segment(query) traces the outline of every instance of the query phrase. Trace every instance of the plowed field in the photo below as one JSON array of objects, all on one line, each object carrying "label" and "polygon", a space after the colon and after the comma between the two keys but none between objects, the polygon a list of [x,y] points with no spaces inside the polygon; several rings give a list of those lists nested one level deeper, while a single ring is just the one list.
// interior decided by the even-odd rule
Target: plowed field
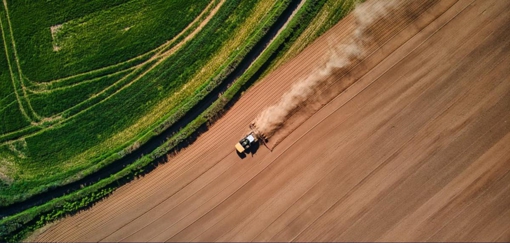
[{"label": "plowed field", "polygon": [[177,154],[150,174],[119,189],[111,196],[88,210],[62,220],[38,236],[37,241],[375,241],[510,241],[510,117],[510,0],[448,1],[410,4],[410,9],[396,8],[408,17],[396,22],[382,21],[374,32],[375,42],[366,50],[370,52],[347,72],[333,74],[334,82],[317,94],[332,98],[315,99],[326,104],[314,114],[298,113],[291,119],[296,125],[275,135],[281,140],[272,152],[261,146],[254,154],[242,159],[235,153],[233,145],[248,131],[248,125],[263,108],[275,103],[293,82],[304,77],[323,64],[331,43],[340,43],[352,29],[354,17],[348,16],[292,60],[268,76],[244,94],[231,110],[190,146]]}]

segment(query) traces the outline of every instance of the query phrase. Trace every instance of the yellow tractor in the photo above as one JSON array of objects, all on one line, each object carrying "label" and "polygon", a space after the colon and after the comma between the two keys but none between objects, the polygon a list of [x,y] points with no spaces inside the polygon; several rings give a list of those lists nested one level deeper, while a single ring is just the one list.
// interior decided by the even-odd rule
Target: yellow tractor
[{"label": "yellow tractor", "polygon": [[250,148],[252,144],[256,143],[258,140],[254,133],[255,132],[250,132],[250,133],[240,140],[235,146],[236,150],[240,153],[243,153]]},{"label": "yellow tractor", "polygon": [[[273,150],[267,146],[266,141],[267,143],[267,137],[256,128],[255,124],[251,123],[250,126],[251,132],[249,133],[236,144],[235,147],[237,151],[239,154],[243,154],[252,147],[259,144],[259,142],[261,143],[267,148],[271,151]],[[255,150],[250,152],[256,152],[256,147]]]}]

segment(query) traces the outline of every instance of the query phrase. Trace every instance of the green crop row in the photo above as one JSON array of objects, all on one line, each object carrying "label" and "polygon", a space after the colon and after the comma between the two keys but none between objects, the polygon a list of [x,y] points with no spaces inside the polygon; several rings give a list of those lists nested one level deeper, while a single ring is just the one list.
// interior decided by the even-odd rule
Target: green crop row
[{"label": "green crop row", "polygon": [[[30,124],[27,120],[21,113],[17,101],[12,101],[15,102],[4,106],[3,103],[1,107],[4,108],[0,112],[0,119],[3,121],[0,124],[0,130],[6,133],[12,131],[18,130],[29,125]],[[0,141],[4,140],[3,141],[15,138],[19,136],[19,133],[12,133],[0,138]],[[30,130],[34,131],[33,129]],[[22,130],[25,131],[27,130]]]},{"label": "green crop row", "polygon": [[[35,117],[31,111],[34,110],[41,113],[40,115],[48,116],[55,115],[54,113],[65,110],[72,105],[78,103],[92,94],[86,91],[98,90],[102,86],[96,84],[97,88],[88,87],[88,90],[82,89],[78,89],[82,92],[72,93],[72,91],[66,92],[58,91],[55,95],[46,93],[41,97],[36,96],[34,104],[29,104],[27,99],[28,95],[20,95],[20,103],[31,120],[38,121],[40,118]],[[17,23],[16,21],[30,20],[30,24],[23,24],[23,26],[14,26],[16,36],[17,45],[21,45],[28,48],[21,48],[20,52],[30,49],[31,45],[23,45],[24,37],[30,36],[30,41],[39,41],[38,36],[30,35],[25,35],[26,33],[23,28],[34,28],[38,26],[43,28],[39,31],[41,35],[48,35],[49,31],[48,22],[51,18],[44,16],[44,18],[39,18],[33,22],[33,17],[42,11],[45,12],[53,6],[52,4],[47,4],[40,8],[36,8],[27,15],[25,11],[21,17],[17,15],[19,8],[30,8],[36,6],[42,2],[40,1],[34,1],[29,4],[17,5],[17,2],[9,3],[9,10],[11,15],[16,19],[12,20],[13,26]],[[189,3],[189,1],[173,2],[176,5],[168,4],[164,1],[160,1],[159,4],[163,4],[168,8],[181,7],[184,3],[188,7],[190,11],[183,11],[186,13],[181,13],[183,9],[179,10],[179,14],[189,16],[184,18],[175,18],[177,13],[167,11],[158,7],[157,3],[151,2],[152,9],[146,11],[157,11],[160,15],[164,15],[168,19],[168,14],[173,15],[172,19],[174,22],[165,21],[166,24],[170,24],[170,28],[176,31],[172,31],[162,32],[158,30],[157,33],[164,33],[165,36],[183,28],[187,25],[186,19],[192,19],[202,10],[200,9],[208,3],[204,1],[195,1],[195,3]],[[27,119],[24,118],[21,112],[11,107],[8,109],[3,110],[0,114],[4,119],[4,123],[7,125],[3,125],[4,133],[13,131],[27,125],[28,121],[22,122]],[[90,74],[80,75],[76,78],[72,79],[68,79],[63,82],[58,82],[53,85],[47,85],[37,86],[32,82],[28,82],[29,86],[39,91],[41,87],[45,88],[60,87],[64,85],[69,85],[81,81],[85,78],[96,75],[99,73],[103,73],[106,71],[101,71],[99,72],[91,72]],[[96,21],[97,25],[90,27],[92,31],[85,31],[92,33],[96,30],[106,31],[108,38],[111,36],[111,31],[103,26],[97,26],[103,18],[94,12],[91,12],[87,15],[90,21]],[[7,11],[6,13],[2,7],[2,26],[5,30],[4,38],[7,42],[6,44],[10,47],[12,43],[11,41],[7,16]],[[67,67],[71,67],[68,62],[64,65],[46,60],[43,65],[36,65],[37,67],[47,71],[51,69],[46,66],[53,65],[59,70],[63,70]],[[128,14],[132,12],[129,8],[125,8],[125,3],[109,6],[116,9],[121,9],[118,14]],[[16,81],[24,82],[24,79],[20,80],[20,74],[14,63],[16,56],[11,56],[11,65],[13,68]],[[139,58],[131,61],[131,63],[119,64],[115,65],[115,68],[124,68],[128,64],[133,65],[143,61],[143,58]],[[93,56],[93,52],[100,50],[101,53],[106,53],[99,49],[90,47],[86,45],[80,45],[80,48],[87,51],[92,50],[92,53],[86,53]],[[107,45],[104,45],[109,51],[116,50],[121,51],[124,53],[132,54],[132,52],[128,50],[123,46],[123,48],[113,48]],[[32,54],[20,61],[21,65],[32,60],[37,59],[37,54],[31,53]],[[86,18],[83,16],[78,16],[84,13],[73,12],[77,15],[73,16],[71,15],[66,17]],[[79,60],[83,60],[86,55],[78,53]],[[99,41],[100,39],[94,33],[93,35],[93,39]],[[17,88],[21,93],[21,83],[17,83]],[[54,3],[60,7],[64,7],[62,2]],[[111,18],[112,13],[107,10],[108,18]],[[149,24],[145,21],[141,21],[135,25],[140,25],[140,23]],[[106,58],[102,58],[101,61],[111,61],[110,59]],[[17,136],[26,134],[20,132],[16,132]],[[122,45],[122,42],[115,41],[116,45]],[[144,32],[150,30],[141,26]],[[134,40],[133,42],[129,42],[130,46],[136,44]],[[87,6],[94,5],[94,2],[87,4]],[[84,38],[84,43],[91,43]],[[114,54],[115,57],[121,57],[121,55]],[[94,61],[94,65],[101,62]],[[155,17],[148,13],[145,15]],[[107,19],[107,24],[112,21]],[[77,50],[79,48],[72,48],[73,50]],[[27,129],[24,131],[31,130],[35,130],[33,129]],[[11,49],[8,53],[13,53]],[[74,36],[76,33],[71,31]],[[58,17],[53,15],[49,15],[53,17]],[[174,21],[179,21],[179,24],[178,24]],[[84,24],[80,22],[79,26]],[[64,59],[60,58],[58,59],[61,61]],[[144,4],[139,2],[136,4]],[[133,4],[129,5],[133,8]],[[93,15],[92,19],[89,15]],[[104,43],[100,43],[102,47]],[[39,47],[42,45],[34,45]],[[10,79],[2,79],[6,81]],[[12,86],[11,88],[6,90],[12,90]],[[42,26],[37,25],[42,23]],[[157,37],[160,39],[163,37]],[[144,41],[142,44],[146,44]],[[12,136],[7,136],[11,138]],[[8,68],[3,69],[7,70]]]}]

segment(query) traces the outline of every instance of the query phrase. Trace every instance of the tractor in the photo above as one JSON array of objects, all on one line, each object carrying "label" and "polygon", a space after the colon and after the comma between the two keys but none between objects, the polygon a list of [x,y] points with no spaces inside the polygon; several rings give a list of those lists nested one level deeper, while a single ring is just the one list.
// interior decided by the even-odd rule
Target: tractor
[{"label": "tractor", "polygon": [[267,139],[264,135],[258,131],[253,123],[249,126],[251,130],[251,131],[236,144],[235,147],[238,153],[240,154],[244,154],[248,150],[255,144],[261,142],[267,147],[266,143]]}]

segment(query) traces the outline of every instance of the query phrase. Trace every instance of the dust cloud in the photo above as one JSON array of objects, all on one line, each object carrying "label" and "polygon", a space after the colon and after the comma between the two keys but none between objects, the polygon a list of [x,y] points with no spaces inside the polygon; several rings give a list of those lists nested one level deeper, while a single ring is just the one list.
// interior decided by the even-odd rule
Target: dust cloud
[{"label": "dust cloud", "polygon": [[259,114],[252,123],[254,124],[258,131],[263,134],[266,138],[270,138],[298,108],[312,96],[322,84],[324,84],[335,71],[345,68],[364,57],[365,53],[365,48],[371,40],[370,29],[377,21],[388,16],[389,14],[398,4],[398,0],[385,0],[367,4],[360,4],[352,11],[355,19],[355,27],[353,32],[347,40],[341,44],[336,44],[331,47],[331,53],[325,64],[320,68],[317,69],[305,78],[296,82],[287,93],[286,92],[276,104],[268,107]]}]

